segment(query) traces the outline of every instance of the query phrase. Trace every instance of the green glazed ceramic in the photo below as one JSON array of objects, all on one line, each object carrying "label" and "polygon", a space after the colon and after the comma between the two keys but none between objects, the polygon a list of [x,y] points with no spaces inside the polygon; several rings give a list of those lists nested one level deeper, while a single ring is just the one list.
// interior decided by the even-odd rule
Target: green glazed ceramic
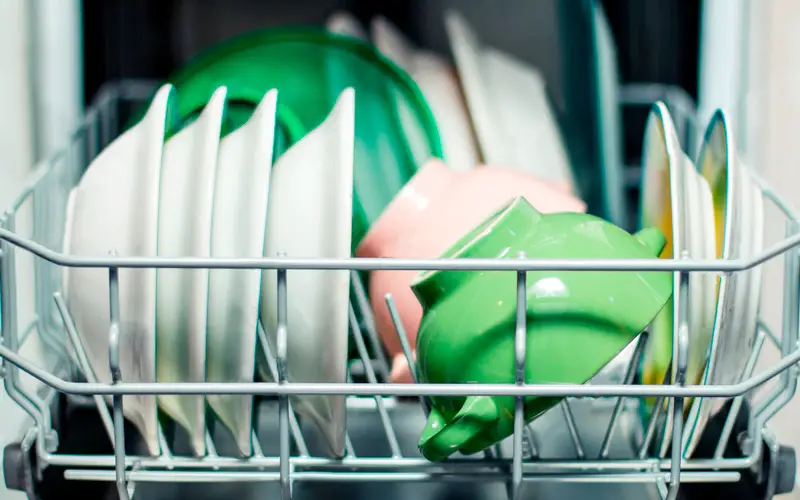
[{"label": "green glazed ceramic", "polygon": [[179,94],[179,112],[183,127],[197,116],[218,86],[228,87],[229,109],[226,133],[244,124],[268,90],[275,88],[279,90],[277,120],[286,134],[288,148],[324,120],[341,92],[350,86],[356,90],[356,127],[354,178],[353,249],[359,242],[371,224],[405,183],[428,158],[443,156],[435,121],[418,87],[404,71],[384,57],[369,43],[316,28],[295,27],[264,30],[243,35],[207,49],[169,78]]},{"label": "green glazed ceramic", "polygon": [[[527,273],[527,342],[526,383],[585,383],[613,358],[650,323],[672,295],[672,275],[668,272],[588,272],[532,271]],[[412,287],[424,310],[417,342],[419,380],[428,383],[515,383],[515,352],[516,272],[435,271],[419,274]],[[614,225],[592,215],[573,213],[540,214],[523,197],[517,197],[450,248],[442,258],[516,258],[522,251],[529,258],[657,258],[666,241],[658,229],[645,229],[633,235]],[[435,462],[457,452],[473,454],[505,438],[513,432],[514,397],[431,397],[431,414],[418,446],[426,458]],[[559,402],[560,398],[529,397],[525,402],[525,421],[532,420]]]}]

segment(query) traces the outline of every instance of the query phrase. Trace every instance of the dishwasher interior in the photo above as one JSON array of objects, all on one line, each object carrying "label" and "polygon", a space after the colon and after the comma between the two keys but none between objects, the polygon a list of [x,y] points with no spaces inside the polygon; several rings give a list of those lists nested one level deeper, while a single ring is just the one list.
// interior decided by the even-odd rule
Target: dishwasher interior
[{"label": "dishwasher interior", "polygon": [[[796,463],[793,449],[780,445],[766,423],[794,396],[797,384],[798,301],[797,216],[765,182],[760,185],[766,201],[780,207],[787,219],[787,238],[763,255],[782,258],[786,278],[782,332],[772,332],[761,322],[745,380],[727,390],[733,398],[711,420],[692,459],[681,459],[679,446],[662,458],[652,456],[653,427],[641,424],[639,401],[649,390],[634,384],[646,331],[580,390],[565,388],[567,399],[499,444],[479,454],[433,463],[422,457],[416,443],[426,423],[425,395],[387,385],[390,367],[375,329],[365,289],[356,269],[352,268],[350,329],[353,357],[349,367],[347,410],[347,453],[344,459],[327,459],[319,430],[291,410],[288,399],[293,383],[282,382],[289,392],[265,384],[258,390],[253,457],[236,458],[236,445],[223,428],[209,428],[207,457],[191,458],[189,439],[173,424],[159,427],[160,456],[149,456],[132,426],[123,422],[121,403],[108,404],[90,373],[83,346],[61,295],[61,267],[83,264],[61,252],[67,197],[89,163],[125,129],[131,116],[153,93],[169,58],[186,60],[199,49],[231,34],[252,28],[299,22],[322,23],[333,12],[348,8],[365,19],[383,13],[411,31],[421,44],[446,55],[441,13],[459,8],[488,40],[537,65],[546,76],[571,151],[585,164],[597,163],[602,150],[596,130],[600,125],[582,84],[594,69],[583,52],[588,42],[584,0],[493,3],[477,0],[372,4],[368,2],[168,2],[170,7],[136,7],[127,12],[120,2],[112,2],[94,22],[131,16],[131,27],[152,21],[160,11],[173,22],[171,51],[160,59],[136,68],[134,59],[148,57],[146,42],[125,61],[95,52],[85,64],[104,57],[105,77],[87,76],[105,82],[94,91],[81,124],[65,148],[37,166],[28,185],[0,219],[0,267],[2,338],[0,369],[8,395],[31,416],[33,424],[24,439],[3,449],[3,475],[7,488],[24,492],[30,500],[82,496],[86,498],[215,498],[232,495],[242,498],[375,498],[473,499],[626,498],[768,498],[794,489]],[[619,84],[618,105],[624,119],[625,158],[622,201],[611,215],[622,227],[633,227],[639,218],[640,151],[628,143],[640,141],[643,118],[654,101],[667,102],[687,151],[694,151],[700,131],[691,95],[671,82]],[[782,361],[765,373],[751,374],[764,343],[774,343],[781,349]],[[46,368],[26,360],[25,345],[35,335],[50,354]],[[281,354],[272,352],[261,330],[259,341],[277,381]],[[665,385],[656,396],[677,399],[690,396],[684,387]],[[17,286],[25,279],[33,282],[33,297],[18,297]],[[774,377],[779,379],[769,394],[754,398],[751,394]],[[111,258],[93,263],[116,276],[117,263]],[[15,232],[27,220],[33,227],[30,235]],[[21,312],[29,303],[36,313],[32,322]],[[581,181],[589,185],[600,181],[591,174]],[[151,33],[144,37],[149,43],[159,38]]]}]

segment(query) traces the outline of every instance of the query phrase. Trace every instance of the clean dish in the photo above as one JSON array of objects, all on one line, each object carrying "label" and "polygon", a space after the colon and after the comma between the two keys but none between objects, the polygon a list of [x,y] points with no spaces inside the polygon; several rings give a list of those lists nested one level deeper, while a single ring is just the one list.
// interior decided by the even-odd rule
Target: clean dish
[{"label": "clean dish", "polygon": [[[531,271],[527,273],[527,317],[536,319],[527,323],[526,383],[585,383],[610,361],[646,327],[667,302],[673,289],[670,272],[587,272]],[[422,383],[514,383],[515,375],[516,272],[477,272],[435,271],[421,273],[411,285],[424,310],[417,343],[419,376]],[[649,227],[633,235],[595,216],[578,213],[541,214],[522,197],[517,197],[473,228],[443,254],[441,258],[477,258],[514,259],[523,252],[530,259],[578,258],[656,259],[666,242],[661,231]],[[458,451],[464,454],[476,453],[512,434],[515,397],[472,396],[468,397],[431,396],[431,411],[419,445],[424,457],[437,462]],[[555,397],[530,397],[525,400],[525,421],[536,418],[563,399]]]},{"label": "clean dish", "polygon": [[[64,251],[70,255],[107,257],[112,250],[121,257],[153,257],[157,256],[158,213],[163,144],[172,105],[173,87],[165,84],[158,91],[143,119],[104,149],[90,165],[76,189],[68,245]],[[153,383],[156,379],[156,269],[123,268],[118,271],[120,334],[120,368],[123,381]],[[101,268],[65,268],[65,298],[90,363],[99,382],[111,383],[109,363],[109,271]],[[123,396],[125,415],[141,433],[149,453],[157,455],[159,451],[156,397],[145,395]]]},{"label": "clean dish", "polygon": [[[225,106],[226,89],[222,87],[216,91],[198,119],[170,139],[164,147],[158,227],[158,257],[209,257],[211,249],[211,230],[215,180],[221,131]],[[209,269],[157,269],[156,316],[156,378],[158,382],[205,382],[207,304],[209,289]],[[205,400],[203,396],[159,395],[158,406],[163,410],[189,433],[191,447],[197,456],[205,456]]]},{"label": "clean dish", "polygon": [[[249,121],[221,141],[214,194],[211,252],[212,257],[257,257],[263,255],[267,217],[267,207],[273,152],[277,90],[268,92]],[[210,271],[209,280],[206,365],[206,380],[210,382],[252,382],[255,370],[256,336],[262,275],[258,270],[216,269]],[[248,457],[252,453],[251,441],[253,396],[209,395],[207,399],[211,408],[233,435],[241,454]]]},{"label": "clean dish", "polygon": [[[673,233],[661,258],[676,258],[713,259],[715,254],[715,237],[712,198],[708,184],[696,171],[692,163],[682,150],[670,115],[665,105],[659,102],[652,108],[645,131],[643,163],[642,216],[641,227],[658,227],[666,234]],[[689,293],[693,307],[689,309],[690,344],[687,365],[687,384],[699,381],[705,365],[713,328],[716,281],[713,273],[692,273],[689,278]],[[674,273],[673,300],[652,323],[643,361],[641,377],[644,384],[660,384],[665,381],[674,381],[677,342],[673,342],[673,326],[679,322],[679,273]],[[671,437],[673,399],[666,406],[657,454],[665,453]],[[653,398],[646,398],[642,406],[644,420],[648,419],[654,402]]]},{"label": "clean dish", "polygon": [[[645,129],[643,151],[643,170],[641,196],[642,213],[640,227],[656,227],[665,235],[667,242],[659,258],[666,259],[679,258],[684,250],[688,250],[685,242],[686,234],[684,223],[684,184],[683,177],[684,167],[671,118],[665,105],[659,102],[652,107]],[[643,384],[654,385],[663,383],[673,357],[672,333],[674,323],[678,322],[678,308],[680,292],[678,273],[674,273],[673,297],[651,324],[641,367],[641,379]],[[643,409],[650,411],[655,400],[647,399]]]},{"label": "clean dish", "polygon": [[[281,28],[254,32],[240,36],[206,50],[172,76],[170,80],[180,94],[179,111],[182,120],[189,121],[201,110],[217,87],[226,86],[231,106],[252,112],[269,89],[277,89],[280,95],[277,121],[286,131],[287,145],[292,145],[324,121],[342,90],[353,87],[356,92],[356,141],[354,177],[353,248],[357,244],[391,199],[424,162],[432,157],[443,157],[435,121],[421,92],[408,75],[378,52],[372,45],[349,36],[333,34],[323,29],[305,28]],[[243,124],[250,114],[240,112],[226,130],[232,130]]]},{"label": "clean dish", "polygon": [[[742,259],[744,246],[749,240],[743,230],[744,184],[727,116],[719,110],[712,118],[706,132],[704,142],[697,161],[699,171],[712,187],[715,218],[716,259]],[[734,382],[744,366],[737,367],[738,371],[731,371],[731,355],[738,355],[738,340],[741,336],[735,319],[736,313],[746,306],[747,293],[744,273],[721,274],[718,284],[715,319],[708,360],[702,383],[706,385],[729,384]],[[687,431],[684,436],[683,448],[685,457],[691,456],[714,409],[713,399],[700,398],[693,401],[687,421]]]},{"label": "clean dish", "polygon": [[[716,366],[712,375],[716,375],[719,384],[735,384],[741,382],[745,366],[753,348],[756,336],[757,318],[761,285],[761,265],[750,270],[732,274],[738,279],[741,286],[737,289],[731,315],[732,330],[729,336],[720,339],[720,344],[716,351]],[[738,167],[741,193],[740,227],[742,237],[738,238],[740,258],[750,259],[762,252],[764,239],[763,226],[763,194],[753,179],[748,169],[739,159],[734,148],[734,167]],[[721,398],[706,400],[703,409],[710,415],[717,414],[724,407],[726,400]],[[688,421],[689,429],[696,428],[695,434],[700,434],[709,417],[698,410],[696,417]],[[694,450],[690,441],[684,445],[684,453],[689,457]]]},{"label": "clean dish", "polygon": [[[684,221],[688,258],[700,260],[713,260],[716,256],[716,242],[713,200],[708,182],[699,175],[692,162],[681,149],[680,154],[683,172],[685,200]],[[686,384],[696,384],[701,381],[708,358],[709,349],[713,336],[715,307],[717,294],[716,274],[696,272],[689,275],[689,288],[690,304],[688,320],[689,340],[686,374]],[[673,426],[673,411],[675,399],[669,398],[662,433],[660,456],[666,456],[669,452]],[[683,414],[681,418],[685,419],[693,403],[692,398],[686,398]],[[676,356],[673,352],[672,374],[676,373],[677,367]],[[670,378],[675,383],[675,377]]]},{"label": "clean dish", "polygon": [[[447,168],[440,160],[430,160],[405,186],[375,223],[356,251],[356,257],[389,258],[436,258],[465,233],[515,196],[523,196],[534,201],[534,207],[541,212],[584,212],[586,207],[582,201],[535,177],[515,169],[496,167],[481,168],[460,172]],[[390,314],[384,298],[387,293],[392,294],[409,341],[414,346],[423,310],[409,287],[417,271],[379,270],[370,273],[368,289],[377,329],[388,352],[393,358],[391,376],[393,382],[409,383],[413,380]]]},{"label": "clean dish", "polygon": [[[355,94],[354,89],[347,89],[341,95],[326,121],[292,147],[278,159],[273,169],[267,211],[267,225],[264,255],[270,257],[282,256],[302,258],[349,258],[351,245],[350,235],[353,198],[353,169]],[[287,272],[288,378],[295,382],[346,383],[348,345],[350,274],[349,270],[293,270]],[[319,427],[334,457],[343,457],[345,448],[345,396],[299,396],[292,399],[293,407]],[[265,270],[262,274],[260,318],[274,351],[277,352],[277,274],[275,270]],[[258,352],[258,371],[264,379],[272,380],[263,352]]]},{"label": "clean dish", "polygon": [[484,163],[492,165],[504,165],[520,169],[561,187],[568,192],[575,192],[575,184],[570,163],[559,128],[547,96],[544,79],[537,70],[514,58],[497,50],[482,46],[478,38],[459,13],[451,11],[446,14],[445,23],[456,65]]},{"label": "clean dish", "polygon": [[368,37],[366,32],[358,19],[349,12],[341,11],[333,14],[329,17],[326,23],[327,30],[333,33],[350,36],[362,40],[367,40]]},{"label": "clean dish", "polygon": [[481,160],[458,79],[454,69],[445,59],[435,53],[417,48],[389,21],[382,17],[376,17],[370,25],[374,44],[383,54],[408,73],[417,84],[428,103],[436,121],[441,138],[445,161],[448,166],[455,170],[468,170],[476,167]]}]

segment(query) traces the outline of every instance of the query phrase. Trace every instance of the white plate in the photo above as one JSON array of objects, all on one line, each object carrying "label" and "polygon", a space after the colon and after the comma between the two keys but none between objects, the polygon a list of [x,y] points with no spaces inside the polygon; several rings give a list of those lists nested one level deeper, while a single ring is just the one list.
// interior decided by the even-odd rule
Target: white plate
[{"label": "white plate", "polygon": [[[712,118],[706,131],[704,142],[697,160],[699,171],[711,186],[715,215],[716,259],[742,259],[745,250],[743,246],[749,239],[743,232],[743,216],[741,212],[744,202],[742,173],[737,160],[737,154],[726,115],[720,110]],[[715,316],[708,361],[702,381],[704,385],[733,383],[732,374],[728,365],[732,351],[736,350],[737,336],[736,312],[745,307],[746,287],[744,281],[744,272],[720,275],[717,294]],[[715,407],[714,399],[693,399],[683,440],[683,454],[690,458]]]},{"label": "white plate", "polygon": [[[215,178],[227,89],[222,87],[216,90],[196,121],[173,136],[164,147],[158,227],[158,257],[209,257],[211,253],[211,228]],[[156,341],[156,373],[158,382],[205,382],[207,304],[209,285],[209,269],[172,269],[166,268],[157,270]],[[191,447],[197,456],[205,456],[205,400],[203,396],[160,395],[158,399],[159,406],[189,433]]]},{"label": "white plate", "polygon": [[[282,155],[273,168],[267,213],[265,256],[275,257],[281,254],[298,258],[346,258],[350,256],[353,189],[354,124],[355,94],[351,88],[341,94],[327,119]],[[289,270],[287,276],[288,378],[296,382],[346,382],[350,272],[346,270]],[[299,396],[292,400],[295,409],[319,426],[333,456],[344,456],[345,436],[345,396]],[[262,290],[260,317],[273,351],[277,354],[277,273],[273,269],[262,272]],[[273,379],[259,350],[259,372],[264,379]]]},{"label": "white plate", "polygon": [[[685,241],[689,258],[700,260],[713,260],[715,256],[715,246],[713,205],[711,193],[708,183],[696,170],[693,162],[680,150],[685,192],[684,213]],[[696,272],[689,275],[689,306],[688,317],[689,339],[686,379],[686,384],[697,384],[701,379],[707,362],[709,347],[712,338],[716,296],[716,276],[712,273],[702,273]],[[672,435],[674,399],[669,399],[661,437],[660,457],[668,454]],[[677,367],[677,342],[673,345],[672,374],[671,378],[674,384]],[[685,418],[691,399],[687,399],[685,409],[680,418]]]},{"label": "white plate", "polygon": [[[157,252],[159,190],[164,136],[173,87],[165,85],[159,89],[143,119],[105,148],[94,160],[79,183],[75,197],[67,253],[80,256],[107,257],[112,250],[122,257],[155,257]],[[120,362],[122,381],[155,383],[156,270],[124,268],[119,270]],[[65,298],[91,365],[99,382],[111,383],[109,360],[109,272],[100,268],[72,268],[66,273]],[[125,415],[141,433],[149,453],[156,455],[159,451],[156,397],[143,395],[123,397]]]},{"label": "white plate", "polygon": [[476,167],[480,160],[476,142],[457,76],[453,67],[442,57],[432,52],[419,49],[385,18],[377,17],[370,23],[373,41],[378,50],[409,74],[419,87],[429,106],[437,124],[443,146],[445,163],[454,170],[468,170]]},{"label": "white plate", "polygon": [[331,15],[326,22],[326,29],[331,32],[342,35],[346,35],[363,40],[368,39],[367,34],[360,22],[357,18],[348,12],[344,11],[340,11]]},{"label": "white plate", "polygon": [[[736,327],[730,350],[725,356],[723,368],[727,380],[733,384],[742,381],[742,374],[755,342],[757,318],[760,301],[762,265],[741,273],[744,284],[740,301],[741,305],[736,309],[734,320]],[[743,258],[750,259],[762,252],[764,244],[764,210],[763,193],[753,180],[749,170],[740,160],[742,186],[744,190],[742,214],[743,221],[742,228],[744,234],[743,249]],[[725,399],[713,399],[712,404],[712,414],[721,410],[725,403]]]},{"label": "white plate", "polygon": [[[701,193],[690,162],[681,148],[673,121],[665,105],[660,102],[654,105],[650,113],[645,132],[641,227],[654,226],[671,235],[660,258],[679,258],[685,253],[692,257],[702,253],[703,246],[696,237],[697,231],[703,227],[696,222],[701,218],[690,219],[687,215],[695,207],[700,205]],[[642,382],[646,384],[660,384],[665,381],[667,372],[671,370],[670,378],[674,379],[675,368],[674,363],[677,344],[672,342],[673,325],[677,325],[680,318],[680,273],[673,273],[673,296],[651,325],[641,370]],[[668,442],[672,425],[671,413],[667,411],[661,418],[662,426],[656,442],[662,444],[655,448],[660,454],[664,443]],[[646,398],[641,406],[646,426],[654,408],[655,398]],[[689,296],[698,296],[703,281],[693,276],[689,281]],[[698,314],[699,308],[690,306],[690,325],[696,325],[702,316]],[[672,403],[665,405],[668,410],[672,409]],[[710,192],[707,199],[710,204]]]},{"label": "white plate", "polygon": [[575,189],[573,174],[566,150],[546,92],[544,79],[536,69],[500,51],[482,46],[481,42],[459,13],[451,11],[446,14],[445,22],[450,43],[471,119],[476,132],[482,158],[488,165],[501,165],[518,168],[571,192]]},{"label": "white plate", "polygon": [[[646,126],[643,150],[643,184],[641,198],[642,212],[641,227],[658,227],[667,238],[667,243],[659,258],[679,258],[683,250],[687,249],[683,213],[686,194],[684,187],[683,174],[685,170],[682,161],[680,147],[674,135],[674,125],[665,105],[659,102],[653,106]],[[647,384],[661,384],[670,366],[672,357],[672,324],[678,320],[678,307],[680,290],[678,273],[673,273],[673,296],[650,325],[649,336],[642,365],[642,383]]]},{"label": "white plate", "polygon": [[[271,90],[264,98],[248,122],[221,140],[215,187],[211,248],[212,257],[258,257],[263,255],[267,217],[267,204],[273,153],[277,91]],[[258,270],[215,269],[210,271],[208,302],[206,380],[210,382],[253,382],[255,369],[256,334],[262,273]],[[220,420],[232,433],[242,456],[251,455],[252,411],[253,396],[209,395],[207,401]]]}]

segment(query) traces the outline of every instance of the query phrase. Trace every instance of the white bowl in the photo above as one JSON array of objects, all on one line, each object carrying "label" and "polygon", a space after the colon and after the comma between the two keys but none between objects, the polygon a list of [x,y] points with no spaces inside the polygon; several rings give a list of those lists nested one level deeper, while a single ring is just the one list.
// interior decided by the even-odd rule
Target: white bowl
[{"label": "white bowl", "polygon": [[[155,257],[157,253],[157,226],[162,153],[168,110],[173,93],[172,86],[166,85],[160,88],[143,119],[104,149],[90,165],[76,189],[72,203],[70,226],[65,230],[69,236],[64,251],[70,255],[105,258],[113,251],[121,257]],[[156,269],[125,269],[119,269],[120,363],[122,380],[126,382],[155,382]],[[64,268],[65,299],[95,375],[100,382],[112,382],[109,361],[109,271],[101,268]],[[156,396],[125,396],[123,400],[125,415],[140,431],[150,453],[159,454]]]},{"label": "white bowl", "polygon": [[[298,258],[348,258],[351,250],[355,96],[352,88],[343,91],[327,119],[283,154],[273,167],[267,212],[267,225],[264,255],[270,257],[282,255]],[[348,345],[350,272],[346,270],[289,270],[287,276],[288,378],[295,382],[346,382]],[[334,457],[344,456],[345,440],[345,396],[299,396],[291,399],[296,411],[312,420],[320,429]],[[273,350],[277,354],[277,274],[275,270],[265,270],[262,274],[260,318]],[[273,379],[263,354],[259,352],[259,373],[266,379]]]},{"label": "white bowl", "polygon": [[[221,141],[215,186],[211,249],[212,257],[259,257],[263,255],[267,217],[268,194],[272,167],[277,91],[272,90],[264,97],[252,116],[246,123]],[[257,329],[261,283],[261,270],[217,269],[210,271],[208,300],[206,368],[206,380],[210,382],[253,382],[255,369]],[[209,395],[207,401],[220,420],[232,433],[240,453],[248,457],[251,451],[253,396]]]},{"label": "white bowl", "polygon": [[[211,253],[211,229],[214,188],[221,131],[227,90],[223,86],[215,91],[198,119],[169,139],[164,148],[159,207],[158,234],[158,257],[209,257]],[[178,269],[164,268],[157,270],[156,315],[156,377],[158,382],[205,382],[205,375],[207,302],[209,287],[209,269]],[[196,456],[205,456],[205,398],[199,395],[159,395],[158,406],[188,432],[192,449]]]}]

